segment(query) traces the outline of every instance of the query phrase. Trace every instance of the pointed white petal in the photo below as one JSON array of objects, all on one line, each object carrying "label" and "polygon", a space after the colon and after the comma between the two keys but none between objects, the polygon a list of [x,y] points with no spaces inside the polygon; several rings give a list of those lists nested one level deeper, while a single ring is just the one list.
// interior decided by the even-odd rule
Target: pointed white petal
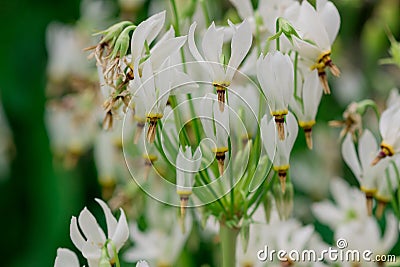
[{"label": "pointed white petal", "polygon": [[229,1],[233,4],[237,11],[239,15],[243,20],[247,18],[252,17],[254,12],[253,9],[252,5],[250,0],[231,0]]},{"label": "pointed white petal", "polygon": [[73,216],[70,223],[70,237],[74,245],[81,251],[82,251],[86,241],[80,232],[77,224],[77,220],[76,217]]},{"label": "pointed white petal", "polygon": [[231,56],[228,64],[225,81],[232,81],[234,74],[241,63],[249,51],[252,43],[252,35],[251,28],[249,22],[245,19],[240,25],[235,32],[232,39],[231,44]]},{"label": "pointed white petal", "polygon": [[353,173],[357,179],[361,182],[361,175],[362,173],[360,164],[356,153],[354,143],[353,145],[351,134],[348,133],[344,139],[344,140],[342,144],[342,150],[341,148],[343,158],[346,163],[353,172]]},{"label": "pointed white petal", "polygon": [[180,36],[182,37],[171,38],[173,39],[166,40],[160,48],[151,53],[151,58],[154,70],[158,70],[160,67],[170,55],[172,55],[179,51],[179,49],[183,46],[186,41],[186,36]]},{"label": "pointed white petal", "polygon": [[80,267],[78,258],[74,252],[68,249],[63,248],[59,248],[58,250],[57,248],[57,258],[56,256],[54,267]]},{"label": "pointed white petal", "polygon": [[363,131],[363,133],[359,140],[358,148],[358,152],[361,165],[364,172],[371,166],[371,163],[376,156],[378,152],[378,145],[376,140],[373,134],[367,129]]},{"label": "pointed white petal", "polygon": [[100,199],[96,198],[95,201],[99,203],[99,204],[102,208],[105,215],[106,221],[107,226],[108,238],[110,238],[114,235],[117,225],[117,221],[113,215],[112,214],[110,209],[104,201]]},{"label": "pointed white petal", "polygon": [[330,43],[331,44],[333,43],[336,38],[340,25],[340,16],[338,11],[334,4],[332,2],[324,0],[318,0],[317,3],[317,11],[320,18],[325,27]]},{"label": "pointed white petal", "polygon": [[124,212],[121,208],[120,211],[120,215],[116,229],[112,237],[111,238],[113,242],[116,247],[116,250],[119,251],[120,249],[125,243],[128,240],[129,236],[129,230],[127,220]]},{"label": "pointed white petal", "polygon": [[86,207],[85,207],[80,214],[78,218],[79,225],[83,233],[89,242],[90,241],[91,241],[97,244],[104,244],[106,239],[104,232],[101,229],[97,223],[97,222],[94,216],[90,213]]}]

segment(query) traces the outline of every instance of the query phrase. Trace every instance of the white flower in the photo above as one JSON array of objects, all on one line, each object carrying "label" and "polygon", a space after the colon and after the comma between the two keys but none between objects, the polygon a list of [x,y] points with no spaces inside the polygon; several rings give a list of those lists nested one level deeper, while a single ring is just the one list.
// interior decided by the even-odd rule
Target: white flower
[{"label": "white flower", "polygon": [[326,77],[325,68],[329,67],[332,73],[336,76],[340,76],[340,71],[332,62],[330,57],[331,53],[331,46],[335,39],[340,26],[340,17],[336,8],[331,1],[324,0],[317,0],[316,11],[308,1],[303,1],[300,7],[297,19],[292,22],[298,30],[302,38],[302,40],[295,38],[294,39],[298,51],[303,59],[307,60],[311,69],[317,69],[322,84],[324,88],[325,93],[330,93],[329,86]]},{"label": "white flower", "polygon": [[381,146],[381,150],[378,155],[374,160],[372,164],[376,164],[379,160],[388,156],[390,157],[395,154],[400,152],[400,103],[392,105],[382,113],[379,123],[379,128],[382,138]]},{"label": "white flower", "polygon": [[[336,230],[334,235],[336,240],[344,238],[347,242],[346,250],[356,250],[361,251],[370,250],[373,254],[372,258],[376,255],[387,255],[395,244],[398,238],[398,224],[397,219],[391,214],[386,215],[386,228],[382,236],[379,224],[373,217],[369,217],[362,221],[353,221],[347,224],[343,224]],[[376,263],[372,262],[369,263],[361,261],[361,266],[376,266]],[[351,266],[350,262],[348,266]],[[361,256],[361,260],[363,260]]]},{"label": "white flower", "polygon": [[219,108],[217,95],[210,93],[203,97],[201,106],[199,108],[199,117],[203,126],[204,131],[207,137],[213,142],[213,146],[212,151],[215,153],[217,161],[218,161],[220,174],[222,175],[224,168],[225,153],[228,151],[228,139],[230,131],[229,118],[229,111]]},{"label": "white flower", "polygon": [[196,21],[192,24],[189,30],[188,42],[190,51],[195,59],[199,62],[206,72],[208,72],[218,94],[218,98],[221,103],[220,109],[224,107],[223,103],[225,102],[225,90],[231,83],[237,69],[249,51],[252,43],[252,35],[250,25],[246,19],[238,26],[230,24],[234,31],[231,42],[231,54],[227,65],[221,64],[222,50],[223,42],[224,38],[223,29],[217,29],[214,23],[212,23],[203,36],[202,43],[203,57],[200,53],[195,43],[194,34],[196,27]]},{"label": "white flower", "polygon": [[149,58],[144,64],[141,77],[139,74],[138,64],[139,60],[138,58],[135,63],[134,74],[135,79],[133,81],[137,89],[136,94],[138,94],[139,99],[136,101],[141,101],[144,103],[145,111],[145,115],[149,123],[149,126],[147,134],[147,139],[149,142],[153,142],[155,138],[157,122],[163,117],[164,109],[165,109],[170,92],[171,84],[171,79],[170,79],[172,70],[169,66],[170,61],[168,59],[161,68],[162,70],[155,74],[153,71],[151,61]]},{"label": "white flower", "polygon": [[201,153],[200,148],[197,148],[196,151],[192,154],[190,146],[186,146],[184,152],[181,146],[179,149],[179,152],[176,161],[176,176],[177,192],[180,196],[183,195],[189,195],[192,193],[192,189],[194,182],[194,176],[199,170],[201,162]]},{"label": "white flower", "polygon": [[312,206],[312,210],[317,219],[330,227],[334,230],[338,228],[340,225],[348,223],[352,221],[365,221],[368,217],[367,210],[364,202],[365,198],[362,192],[356,188],[351,186],[341,178],[333,178],[330,183],[330,190],[335,203],[327,200],[313,204]]},{"label": "white flower", "polygon": [[284,138],[284,117],[288,112],[288,107],[290,100],[293,96],[294,88],[294,75],[293,64],[288,55],[283,55],[281,52],[277,51],[268,53],[264,58],[262,54],[257,62],[257,77],[268,103],[271,113],[275,118],[275,122],[277,123],[278,135],[282,141]]},{"label": "white flower", "polygon": [[377,181],[381,179],[385,179],[385,170],[389,161],[384,160],[375,165],[371,165],[371,163],[378,150],[378,145],[374,136],[369,130],[365,130],[358,142],[358,156],[357,154],[350,133],[347,134],[342,145],[342,155],[344,160],[350,168],[360,184],[360,189],[364,192],[367,199],[367,203],[368,213],[371,214],[372,210],[372,197],[377,193]]},{"label": "white flower", "polygon": [[316,71],[309,71],[305,70],[304,77],[301,77],[301,73],[302,72],[298,71],[299,79],[297,83],[297,91],[295,97],[292,98],[289,104],[291,109],[296,116],[300,127],[304,130],[308,147],[312,149],[313,144],[311,135],[312,127],[315,123],[315,119],[318,109],[322,95],[322,91],[320,90],[319,85],[318,76]]},{"label": "white flower", "polygon": [[[131,233],[130,238],[136,245],[132,248],[128,249],[124,256],[125,260],[129,262],[134,262],[143,259],[149,262],[151,266],[174,266],[190,233],[192,222],[191,216],[186,216],[185,225],[187,231],[183,234],[179,224],[174,221],[168,224],[163,223],[165,229],[158,227],[151,227],[145,232],[141,232],[138,228],[136,224],[131,225],[130,228]],[[158,220],[164,222],[164,218],[159,216],[158,212]],[[169,209],[168,212],[172,212]]]},{"label": "white flower", "polygon": [[142,260],[138,262],[137,261],[136,267],[149,267],[148,263],[146,261],[142,261]]},{"label": "white flower", "polygon": [[[124,211],[120,209],[121,214],[119,220],[117,221],[112,214],[108,206],[101,199],[96,199],[102,208],[106,217],[107,231],[108,232],[107,237],[98,224],[94,216],[85,208],[83,209],[78,218],[72,216],[70,227],[70,233],[71,239],[75,246],[81,251],[83,256],[88,260],[89,267],[98,267],[102,254],[102,249],[106,247],[106,243],[108,240],[107,251],[111,258],[108,260],[112,261],[116,255],[114,255],[113,248],[114,245],[117,252],[118,252],[127,240],[129,236],[129,230]],[[78,221],[79,223],[79,229],[78,226]]]},{"label": "white flower", "polygon": [[56,256],[54,267],[78,267],[80,266],[78,258],[74,252],[68,249],[63,248],[59,248],[58,250],[57,248],[57,258]]},{"label": "white flower", "polygon": [[261,129],[262,139],[264,146],[271,161],[273,161],[273,168],[279,175],[281,181],[282,189],[284,192],[287,170],[290,168],[289,161],[290,154],[298,134],[298,128],[296,120],[292,113],[288,113],[285,124],[286,124],[285,131],[285,139],[280,141],[277,137],[277,134],[275,130],[274,121],[271,119],[268,123],[266,115],[261,119]]}]

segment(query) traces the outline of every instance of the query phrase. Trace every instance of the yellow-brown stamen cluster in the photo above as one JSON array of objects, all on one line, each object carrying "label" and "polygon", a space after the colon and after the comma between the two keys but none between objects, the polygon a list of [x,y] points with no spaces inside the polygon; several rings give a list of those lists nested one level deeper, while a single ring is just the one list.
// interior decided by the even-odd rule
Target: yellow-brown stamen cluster
[{"label": "yellow-brown stamen cluster", "polygon": [[222,113],[224,110],[225,100],[225,96],[227,88],[228,85],[229,87],[229,84],[221,83],[215,83],[214,81],[213,86],[215,87],[218,99],[219,104],[219,108]]},{"label": "yellow-brown stamen cluster", "polygon": [[381,145],[381,150],[376,157],[372,162],[371,165],[373,166],[377,164],[380,160],[388,156],[393,156],[395,152],[392,146],[384,142],[382,142]]},{"label": "yellow-brown stamen cluster", "polygon": [[311,149],[313,148],[312,132],[312,128],[315,123],[316,123],[315,120],[311,120],[313,121],[306,121],[308,122],[300,121],[299,120],[299,125],[303,130],[304,131],[307,145],[308,148]]},{"label": "yellow-brown stamen cluster", "polygon": [[373,204],[373,198],[377,191],[376,189],[369,189],[362,186],[361,185],[360,190],[364,192],[366,199],[367,211],[369,216],[372,216]]},{"label": "yellow-brown stamen cluster", "polygon": [[289,170],[290,166],[291,165],[284,165],[280,166],[274,166],[273,168],[278,174],[278,175],[280,182],[282,193],[285,193],[286,189],[286,185],[287,171]]},{"label": "yellow-brown stamen cluster", "polygon": [[155,139],[156,133],[157,121],[163,117],[163,114],[157,113],[151,113],[147,115],[147,120],[149,125],[147,133],[147,140],[149,143],[153,143]]},{"label": "yellow-brown stamen cluster", "polygon": [[275,117],[274,118],[277,128],[278,136],[280,140],[284,140],[285,138],[284,124],[285,120],[285,115],[289,114],[288,113],[288,110],[281,110],[279,111],[275,111],[271,112],[271,115]]},{"label": "yellow-brown stamen cluster", "polygon": [[218,148],[214,148],[213,151],[215,154],[216,159],[218,163],[218,167],[220,175],[221,176],[222,176],[224,172],[224,168],[225,154],[228,150],[228,148],[226,147],[222,147]]},{"label": "yellow-brown stamen cluster", "polygon": [[338,67],[334,64],[333,63],[330,56],[331,56],[331,51],[327,51],[327,52],[322,53],[318,58],[316,63],[311,67],[311,70],[317,69],[319,78],[324,90],[325,95],[326,94],[330,94],[330,90],[329,85],[328,83],[325,69],[328,67],[333,75],[336,77],[340,77],[340,71]]}]

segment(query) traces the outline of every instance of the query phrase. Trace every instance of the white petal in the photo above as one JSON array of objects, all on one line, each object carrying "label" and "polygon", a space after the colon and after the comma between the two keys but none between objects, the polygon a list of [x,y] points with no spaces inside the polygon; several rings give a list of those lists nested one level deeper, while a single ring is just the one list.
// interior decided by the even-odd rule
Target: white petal
[{"label": "white petal", "polygon": [[75,245],[81,252],[83,248],[86,242],[86,241],[80,232],[78,228],[76,217],[72,217],[70,224],[70,237],[74,245]]},{"label": "white petal", "polygon": [[57,258],[56,256],[54,267],[80,267],[78,258],[74,252],[68,249],[63,248],[59,248],[58,250],[57,248]]},{"label": "white petal", "polygon": [[276,145],[276,135],[275,126],[272,120],[268,122],[266,114],[261,120],[261,123],[260,128],[262,137],[262,141],[267,153],[270,160],[273,161],[274,157],[275,157]]},{"label": "white petal", "polygon": [[367,169],[371,166],[371,163],[375,157],[378,152],[378,145],[376,140],[373,134],[367,129],[366,128],[360,138],[358,146],[358,152],[361,165],[364,172]]},{"label": "white petal", "polygon": [[344,139],[344,140],[342,144],[342,150],[341,148],[343,158],[346,163],[353,172],[355,176],[359,181],[361,184],[361,175],[362,173],[360,164],[356,153],[354,143],[353,145],[351,134],[348,133]]},{"label": "white petal", "polygon": [[154,40],[161,30],[164,24],[166,15],[166,11],[165,10],[163,11],[158,13],[152,16],[145,21],[154,21],[153,28],[152,26],[151,30],[147,36],[146,39],[149,44]]},{"label": "white petal", "polygon": [[231,43],[231,56],[228,65],[226,75],[226,81],[231,81],[239,65],[243,60],[249,51],[252,43],[252,35],[251,28],[249,22],[245,19],[240,25],[234,34]]},{"label": "white petal", "polygon": [[340,16],[338,11],[334,4],[332,2],[324,0],[318,0],[317,3],[317,11],[321,20],[325,27],[330,43],[331,44],[333,43],[336,38],[340,25]]},{"label": "white petal", "polygon": [[289,154],[293,147],[298,134],[298,127],[296,119],[292,113],[290,111],[286,116],[286,125],[288,134],[286,142],[287,142],[287,146],[288,152]]},{"label": "white petal", "polygon": [[318,74],[316,70],[309,72],[305,75],[304,79],[303,94],[304,112],[308,120],[315,120],[316,115],[321,99],[322,95],[322,91],[320,87],[320,83],[318,78]]},{"label": "white petal", "polygon": [[124,212],[121,208],[120,211],[120,215],[116,229],[114,234],[111,239],[116,247],[116,250],[119,251],[120,249],[128,239],[129,237],[129,230],[127,220]]},{"label": "white petal", "polygon": [[137,261],[136,267],[149,267],[148,263],[145,261],[139,261],[138,263]]},{"label": "white petal", "polygon": [[169,56],[174,54],[183,46],[186,41],[187,36],[180,36],[182,37],[171,38],[173,39],[166,40],[160,48],[155,50],[151,54],[151,58],[154,70],[157,70],[168,57]]},{"label": "white petal", "polygon": [[196,60],[201,62],[205,60],[204,59],[199,52],[196,45],[194,37],[194,34],[197,24],[196,22],[193,22],[189,29],[188,37],[188,41],[189,49],[193,56]]},{"label": "white petal", "polygon": [[331,228],[335,229],[343,219],[343,217],[341,211],[329,201],[325,201],[317,203],[316,203],[312,205],[312,211],[319,221],[330,226]]},{"label": "white petal", "polygon": [[204,34],[202,42],[203,53],[206,61],[210,62],[209,66],[213,69],[213,80],[219,82],[223,82],[225,77],[225,73],[223,65],[219,62],[222,54],[223,36],[222,30],[217,30],[215,26],[214,21]]},{"label": "white petal", "polygon": [[99,203],[99,204],[102,208],[105,215],[106,221],[107,226],[108,238],[110,238],[114,235],[117,225],[117,221],[111,212],[110,208],[107,205],[103,200],[96,198],[95,201]]},{"label": "white petal", "polygon": [[94,216],[88,211],[86,207],[85,207],[80,214],[78,218],[79,225],[83,233],[87,239],[87,240],[95,243],[99,245],[105,243],[106,238],[104,233],[99,226]]},{"label": "white petal", "polygon": [[233,4],[237,11],[239,15],[243,20],[245,19],[253,16],[253,8],[250,0],[231,0],[229,1]]}]

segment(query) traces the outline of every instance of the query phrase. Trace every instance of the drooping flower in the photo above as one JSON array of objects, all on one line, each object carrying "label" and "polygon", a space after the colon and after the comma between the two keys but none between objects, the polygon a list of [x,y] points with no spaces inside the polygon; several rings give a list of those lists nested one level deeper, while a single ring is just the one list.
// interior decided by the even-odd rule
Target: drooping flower
[{"label": "drooping flower", "polygon": [[387,166],[387,161],[383,161],[372,167],[371,162],[378,150],[378,145],[376,140],[372,133],[368,130],[365,130],[359,140],[357,153],[350,134],[347,134],[342,144],[342,155],[344,160],[350,168],[360,184],[360,189],[366,194],[368,214],[372,214],[373,197],[377,191],[377,179],[385,179],[385,175],[384,171]]},{"label": "drooping flower", "polygon": [[387,109],[383,112],[379,122],[379,128],[382,138],[381,146],[380,144],[381,149],[379,153],[372,162],[373,165],[377,164],[380,160],[386,157],[390,157],[395,154],[400,152],[400,104],[394,104]]},{"label": "drooping flower", "polygon": [[220,175],[222,175],[224,171],[224,167],[225,153],[228,152],[228,139],[230,131],[229,118],[229,111],[224,109],[217,108],[220,106],[218,100],[217,95],[210,93],[203,97],[201,106],[198,113],[202,123],[204,131],[207,137],[213,141],[213,146],[212,150],[215,154],[216,159],[218,162],[218,164]]},{"label": "drooping flower", "polygon": [[129,236],[129,230],[124,211],[120,209],[121,214],[118,222],[112,214],[108,206],[101,199],[96,199],[102,208],[106,217],[107,231],[107,237],[98,224],[94,216],[85,208],[83,209],[78,218],[72,216],[70,227],[70,233],[71,239],[75,246],[81,251],[83,256],[88,260],[89,267],[95,267],[99,266],[100,262],[106,260],[111,263],[115,262],[115,257],[118,257],[114,253],[114,248],[117,253],[127,240]]},{"label": "drooping flower", "polygon": [[331,47],[338,33],[340,25],[340,17],[338,11],[332,2],[325,0],[317,0],[316,9],[307,1],[303,1],[300,7],[298,15],[293,23],[299,31],[302,39],[294,39],[298,51],[301,57],[307,61],[309,66],[312,70],[317,69],[320,80],[326,94],[329,94],[330,92],[325,70],[328,67],[334,76],[339,76],[340,72],[337,66],[331,61]]},{"label": "drooping flower", "polygon": [[273,163],[273,169],[278,173],[280,180],[281,184],[281,188],[284,193],[285,187],[287,172],[290,166],[289,163],[290,154],[298,134],[298,128],[296,120],[292,113],[287,113],[285,125],[286,123],[285,132],[284,130],[285,139],[281,140],[277,137],[277,133],[275,129],[274,122],[272,119],[268,122],[266,116],[263,117],[261,121],[261,131],[263,143],[268,155],[268,156]]},{"label": "drooping flower", "polygon": [[221,62],[223,41],[224,39],[223,29],[217,29],[214,23],[212,23],[203,36],[202,43],[203,57],[200,53],[196,45],[194,38],[194,34],[196,27],[196,21],[192,24],[189,30],[188,39],[189,49],[193,56],[209,74],[217,93],[221,111],[223,110],[225,101],[225,94],[226,90],[230,85],[237,69],[249,51],[252,43],[252,35],[249,22],[245,20],[238,26],[230,25],[234,31],[231,42],[231,53],[229,61],[227,65],[223,62]]},{"label": "drooping flower", "polygon": [[[316,71],[309,71],[305,70],[304,77],[299,77],[300,79],[297,83],[297,89],[295,97],[291,98],[290,107],[294,114],[296,115],[299,125],[304,131],[308,148],[312,149],[313,145],[312,138],[312,128],[315,123],[315,119],[318,109],[320,101],[322,96],[322,92],[319,87],[319,83],[317,73]],[[301,75],[300,71],[298,71],[298,75]]]},{"label": "drooping flower", "polygon": [[288,114],[288,106],[290,101],[293,96],[294,88],[294,75],[293,64],[288,55],[284,55],[278,51],[268,53],[264,58],[262,54],[257,62],[257,77],[268,103],[271,113],[274,117],[277,128],[279,139],[283,141],[285,137],[284,128],[284,123],[285,115]]},{"label": "drooping flower", "polygon": [[334,203],[330,201],[326,200],[316,203],[312,205],[312,211],[319,221],[329,226],[333,230],[335,230],[342,225],[354,221],[364,221],[368,218],[366,206],[363,202],[364,202],[365,197],[361,191],[354,187],[352,187],[341,178],[333,178],[330,183],[330,191],[334,201]]},{"label": "drooping flower", "polygon": [[143,101],[145,108],[145,114],[148,123],[147,138],[148,142],[153,143],[155,138],[157,123],[163,116],[164,110],[166,106],[170,92],[171,86],[171,68],[169,68],[169,60],[165,62],[165,64],[161,71],[156,74],[153,71],[150,58],[144,64],[141,77],[139,74],[138,64],[139,60],[136,61],[134,72],[135,78],[133,81],[139,89],[136,93],[139,97],[139,101]]},{"label": "drooping flower", "polygon": [[[387,255],[391,250],[395,244],[398,238],[398,220],[390,213],[386,215],[386,222],[385,231],[382,233],[381,229],[377,220],[373,217],[369,217],[362,221],[354,221],[342,225],[336,230],[334,235],[336,240],[341,239],[345,239],[347,243],[346,251],[364,251],[369,250],[375,255]],[[367,261],[360,256],[360,261],[354,262],[362,266],[380,266],[380,262]],[[345,266],[347,267],[354,266],[352,262],[348,262]],[[372,260],[374,256],[371,257]]]},{"label": "drooping flower", "polygon": [[340,139],[344,137],[348,133],[352,134],[353,140],[356,140],[358,135],[359,137],[362,133],[363,128],[362,123],[362,117],[360,113],[358,111],[358,103],[356,102],[351,102],[343,113],[343,120],[334,120],[329,122],[330,126],[339,128],[343,128],[340,133]]},{"label": "drooping flower", "polygon": [[176,177],[177,193],[180,197],[181,209],[181,216],[182,220],[185,218],[186,210],[188,203],[189,198],[192,193],[192,188],[194,184],[194,177],[199,170],[200,169],[201,159],[202,158],[199,146],[192,155],[191,147],[186,146],[184,151],[180,146],[178,155],[176,159]]}]

